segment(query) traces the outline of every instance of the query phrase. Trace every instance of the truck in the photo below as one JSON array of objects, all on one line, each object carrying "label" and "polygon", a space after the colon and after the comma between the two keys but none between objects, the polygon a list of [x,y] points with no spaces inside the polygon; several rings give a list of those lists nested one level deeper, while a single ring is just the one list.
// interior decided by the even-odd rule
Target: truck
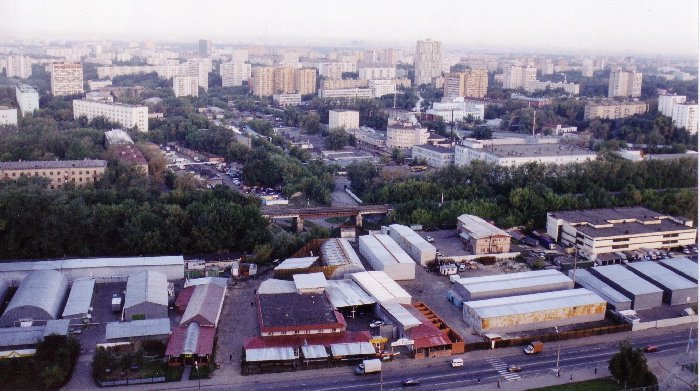
[{"label": "truck", "polygon": [[522,243],[528,246],[533,247],[537,246],[538,240],[532,237],[527,237],[523,239]]},{"label": "truck", "polygon": [[121,312],[122,308],[122,297],[118,293],[114,293],[112,296],[111,303],[111,308],[113,313]]},{"label": "truck", "polygon": [[364,360],[359,364],[355,370],[355,374],[360,375],[365,374],[376,373],[380,373],[382,369],[382,364],[380,359],[371,359],[367,360]]},{"label": "truck", "polygon": [[544,344],[542,342],[538,341],[533,341],[525,348],[523,350],[524,353],[529,355],[534,354],[541,352],[544,348]]},{"label": "truck", "polygon": [[552,250],[556,248],[556,245],[554,239],[549,236],[550,235],[543,234],[538,237],[540,243],[543,247],[547,249]]}]

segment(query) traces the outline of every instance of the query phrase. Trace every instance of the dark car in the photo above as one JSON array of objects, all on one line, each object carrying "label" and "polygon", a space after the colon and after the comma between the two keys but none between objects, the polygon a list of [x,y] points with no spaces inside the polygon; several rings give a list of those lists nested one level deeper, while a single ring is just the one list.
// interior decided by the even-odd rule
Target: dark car
[{"label": "dark car", "polygon": [[420,384],[419,380],[411,378],[409,378],[402,381],[402,383],[403,386],[416,386],[420,385]]},{"label": "dark car", "polygon": [[657,352],[658,348],[658,347],[654,345],[650,345],[645,347],[644,347],[643,351],[649,353],[653,352]]}]

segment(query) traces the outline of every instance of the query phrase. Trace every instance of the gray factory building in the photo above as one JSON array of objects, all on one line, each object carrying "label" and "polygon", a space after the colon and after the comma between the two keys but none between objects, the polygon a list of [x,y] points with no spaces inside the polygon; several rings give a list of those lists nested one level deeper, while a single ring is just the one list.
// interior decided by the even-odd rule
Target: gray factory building
[{"label": "gray factory building", "polygon": [[168,284],[166,275],[161,273],[149,271],[142,271],[128,276],[124,305],[124,320],[137,320],[163,318],[168,318]]},{"label": "gray factory building", "polygon": [[6,327],[19,326],[22,321],[42,322],[57,319],[60,314],[68,292],[68,280],[60,273],[53,270],[37,270],[28,274],[21,283],[17,291],[0,319],[0,327]]},{"label": "gray factory building", "polygon": [[698,282],[698,263],[692,261],[684,257],[679,257],[675,258],[662,260],[659,263],[660,265],[669,269],[697,284]]},{"label": "gray factory building", "polygon": [[675,305],[697,303],[698,285],[668,269],[652,261],[646,261],[644,262],[636,262],[628,264],[628,268],[633,272],[663,290],[663,301],[668,304]]},{"label": "gray factory building", "polygon": [[642,310],[660,306],[662,305],[663,291],[657,287],[627,269],[621,265],[610,265],[606,266],[596,267],[589,269],[592,274],[600,279],[632,300],[632,309],[637,310]]},{"label": "gray factory building", "polygon": [[461,297],[464,301],[481,300],[493,298],[537,293],[570,289],[574,288],[574,282],[567,276],[556,270],[541,270],[534,271],[464,278],[458,279],[454,284],[454,292]]},{"label": "gray factory building", "polygon": [[[613,308],[618,311],[631,309],[632,303],[630,299],[584,269],[576,269],[575,280],[576,284],[597,294],[607,302]],[[574,270],[569,270],[569,277],[574,278]]]}]

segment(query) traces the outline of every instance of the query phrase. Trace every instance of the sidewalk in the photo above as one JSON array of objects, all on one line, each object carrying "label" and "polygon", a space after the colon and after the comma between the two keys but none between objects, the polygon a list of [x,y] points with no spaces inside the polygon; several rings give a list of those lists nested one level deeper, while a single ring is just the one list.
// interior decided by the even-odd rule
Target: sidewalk
[{"label": "sidewalk", "polygon": [[556,385],[567,384],[573,377],[573,382],[577,382],[601,378],[610,377],[610,374],[606,366],[599,366],[597,372],[591,369],[584,369],[571,371],[562,369],[560,377],[557,377],[555,371],[550,374],[525,377],[515,381],[505,381],[502,376],[483,379],[481,385],[463,386],[452,388],[445,388],[445,390],[467,390],[471,391],[482,390],[497,390],[500,382],[500,389],[506,391],[520,391]]},{"label": "sidewalk", "polygon": [[682,367],[685,364],[697,363],[698,359],[695,351],[691,350],[690,354],[684,353],[667,357],[665,356],[653,362],[649,362],[649,366],[652,371],[657,377],[660,386],[660,390],[693,390],[697,389],[698,381],[698,375],[691,371]]}]

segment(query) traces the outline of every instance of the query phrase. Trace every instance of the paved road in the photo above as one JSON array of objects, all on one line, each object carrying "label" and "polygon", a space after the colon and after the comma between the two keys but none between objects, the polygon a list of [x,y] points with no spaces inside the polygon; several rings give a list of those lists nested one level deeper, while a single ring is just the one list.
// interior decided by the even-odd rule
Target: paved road
[{"label": "paved road", "polygon": [[[465,361],[465,366],[460,368],[451,368],[448,357],[445,361],[424,366],[402,366],[402,360],[385,364],[384,371],[381,375],[373,375],[357,376],[352,373],[354,367],[349,367],[341,373],[325,373],[321,370],[313,371],[301,371],[294,374],[294,378],[274,380],[260,376],[251,376],[235,386],[237,390],[268,390],[272,391],[293,390],[356,390],[377,389],[382,388],[388,390],[402,389],[401,380],[410,377],[420,380],[421,385],[413,389],[447,389],[475,386],[479,378],[483,384],[500,382],[504,384],[524,378],[552,374],[557,362],[556,343],[548,343],[543,353],[532,356],[516,353],[482,360]],[[616,342],[608,342],[595,345],[561,347],[559,363],[561,370],[570,372],[574,370],[588,368],[591,373],[596,365],[602,371],[607,367],[607,363],[611,356],[619,350]],[[635,346],[641,347],[653,344],[658,346],[658,352],[648,354],[656,356],[684,353],[688,342],[688,330],[676,330],[661,335],[636,337],[631,340]],[[505,369],[512,364],[521,367],[522,371],[514,376]],[[212,390],[227,390],[231,387],[212,385],[205,388]],[[697,333],[693,335],[697,341]]]}]

